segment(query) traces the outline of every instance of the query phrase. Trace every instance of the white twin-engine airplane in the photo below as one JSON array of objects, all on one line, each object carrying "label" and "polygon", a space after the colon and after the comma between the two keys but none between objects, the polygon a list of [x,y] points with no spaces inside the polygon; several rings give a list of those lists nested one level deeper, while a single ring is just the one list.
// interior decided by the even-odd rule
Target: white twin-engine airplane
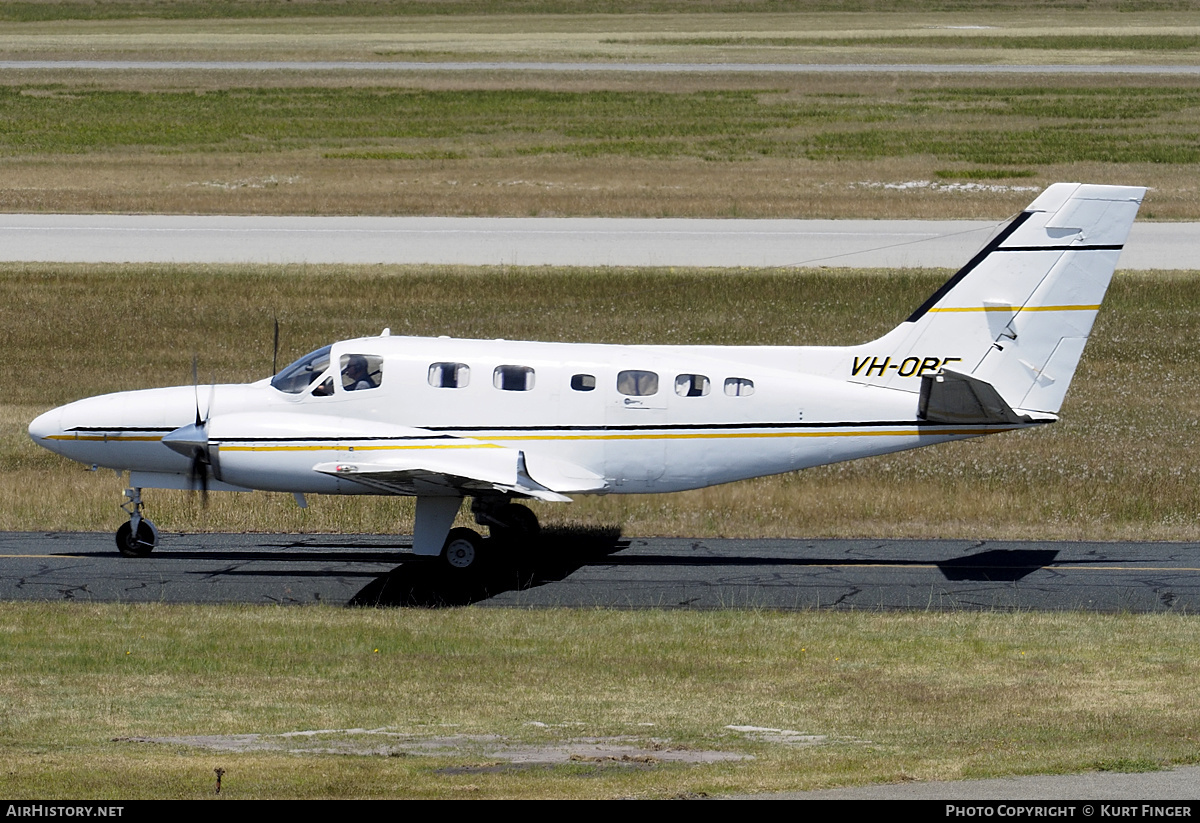
[{"label": "white twin-engine airplane", "polygon": [[306,493],[415,495],[414,551],[464,570],[477,564],[486,545],[474,530],[450,527],[467,496],[477,523],[488,526],[495,546],[537,532],[537,518],[519,499],[568,502],[572,494],[658,493],[686,490],[1054,422],[1146,189],[1059,183],[1048,188],[905,321],[875,342],[850,347],[632,346],[382,336],[343,341],[312,352],[269,379],[245,385],[189,386],[124,392],[86,399],[49,411],[28,428],[35,443],[79,462],[130,473],[124,508],[131,517],[117,532],[118,547],[128,557],[149,554],[158,532],[143,514],[142,488],[291,491],[303,507]]}]

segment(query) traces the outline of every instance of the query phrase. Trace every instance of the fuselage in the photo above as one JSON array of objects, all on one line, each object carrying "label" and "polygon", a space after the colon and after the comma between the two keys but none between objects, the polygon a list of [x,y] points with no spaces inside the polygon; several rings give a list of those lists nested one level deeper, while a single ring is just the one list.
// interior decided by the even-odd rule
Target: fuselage
[{"label": "fuselage", "polygon": [[[404,460],[446,468],[493,456],[496,449],[519,451],[529,477],[546,488],[565,493],[639,493],[679,491],[975,436],[1019,426],[946,425],[919,420],[917,382],[901,390],[838,378],[851,351],[820,348],[747,348],[635,346],[380,336],[340,342],[302,358],[272,380],[240,385],[188,386],[118,393],[82,400],[50,411],[30,424],[30,434],[39,444],[79,462],[133,473],[132,485],[187,488],[192,461],[162,438],[201,419],[210,451],[214,487],[320,493],[398,493],[395,488],[372,487],[313,467]],[[372,373],[361,381],[350,373],[365,364]]]}]

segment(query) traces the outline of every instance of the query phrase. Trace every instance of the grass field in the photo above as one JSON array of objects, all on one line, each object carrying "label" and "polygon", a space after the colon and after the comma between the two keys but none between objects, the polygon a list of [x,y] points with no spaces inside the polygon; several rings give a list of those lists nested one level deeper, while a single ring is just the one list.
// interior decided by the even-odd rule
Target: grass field
[{"label": "grass field", "polygon": [[[807,217],[1004,217],[1028,202],[1027,187],[1068,179],[1149,185],[1153,190],[1143,217],[1200,220],[1195,174],[1200,163],[1200,108],[1195,79],[1179,75],[1050,76],[763,74],[648,75],[613,73],[416,72],[418,73],[10,70],[0,80],[0,210],[21,211]],[[224,17],[198,20],[199,4],[109,3],[14,3],[0,20],[0,58],[216,59],[638,61],[648,62],[1143,63],[1197,64],[1200,36],[1190,4],[1089,4],[1086,15],[1071,6],[1033,12],[1019,2],[920,13],[917,4],[871,4],[880,14],[833,13],[820,4],[705,4],[702,13],[661,15],[671,4],[622,4],[625,14],[578,15],[570,2],[522,15],[461,14],[471,3],[445,3],[446,14],[394,17],[375,14],[386,7],[407,14],[413,4],[206,3]],[[334,7],[366,17],[312,18]]]},{"label": "grass field", "polygon": [[[889,782],[1104,770],[1141,771],[1200,761],[1195,618],[1176,615],[930,614],[460,610],[337,610],[328,608],[121,606],[0,604],[0,786],[10,798],[199,798],[213,795],[215,767],[225,769],[221,798],[459,797],[670,798]],[[517,749],[543,757],[542,763],[512,764]],[[572,760],[562,750],[573,741],[589,741]],[[600,755],[611,745],[632,747],[633,755]]]},{"label": "grass field", "polygon": [[[272,317],[278,313],[282,328],[282,362],[333,340],[377,333],[387,325],[397,334],[636,343],[847,344],[872,339],[898,323],[948,276],[950,272],[756,271],[722,272],[643,270],[323,268],[318,269],[11,266],[0,272],[0,295],[13,310],[0,317],[0,333],[21,356],[0,362],[0,383],[8,387],[0,413],[0,488],[9,504],[0,511],[0,529],[116,529],[121,483],[110,471],[93,474],[33,446],[24,431],[30,419],[52,405],[103,392],[188,383],[193,352],[199,355],[201,379],[234,382],[260,379],[270,372]],[[572,505],[541,505],[538,514],[546,523],[620,527],[632,535],[737,536],[845,536],[1200,540],[1200,458],[1188,447],[1200,422],[1198,315],[1178,308],[1200,302],[1200,283],[1189,273],[1119,274],[1103,309],[1058,425],[683,494],[581,498]],[[412,504],[390,498],[314,498],[308,510],[298,510],[287,495],[214,495],[207,511],[185,493],[149,492],[151,515],[166,530],[410,532]]]},{"label": "grass field", "polygon": [[786,85],[709,91],[684,88],[670,91],[431,88],[237,88],[126,90],[30,85],[0,89],[0,156],[8,156],[0,201],[13,211],[97,211],[795,217],[913,217],[1002,218],[1028,203],[1030,190],[1063,179],[1151,185],[1145,215],[1157,219],[1196,219],[1200,213],[1194,176],[1200,157],[1200,92],[1184,81],[1120,82],[1099,90],[1079,81],[991,85],[912,78],[870,92],[856,91],[853,79],[825,77],[798,89]]}]

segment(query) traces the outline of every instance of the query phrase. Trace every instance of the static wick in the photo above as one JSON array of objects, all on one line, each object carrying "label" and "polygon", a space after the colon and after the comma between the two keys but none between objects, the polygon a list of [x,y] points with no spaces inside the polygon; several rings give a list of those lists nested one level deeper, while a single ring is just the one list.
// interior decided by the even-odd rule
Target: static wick
[{"label": "static wick", "polygon": [[218,767],[213,770],[216,775],[216,784],[215,793],[219,795],[221,791],[221,779],[225,772],[223,768]]}]

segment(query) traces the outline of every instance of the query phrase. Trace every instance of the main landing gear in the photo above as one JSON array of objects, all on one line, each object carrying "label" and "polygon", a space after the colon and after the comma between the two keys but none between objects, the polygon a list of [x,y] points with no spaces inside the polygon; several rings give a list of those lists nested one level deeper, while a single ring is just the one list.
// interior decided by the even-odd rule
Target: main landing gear
[{"label": "main landing gear", "polygon": [[474,498],[472,502],[472,512],[478,524],[488,526],[490,538],[486,543],[482,536],[474,530],[466,528],[455,528],[450,530],[440,556],[443,566],[456,573],[478,570],[485,564],[496,548],[508,551],[527,548],[540,536],[540,525],[534,512],[524,505],[502,501],[491,501]]},{"label": "main landing gear", "polygon": [[143,515],[144,506],[141,496],[141,488],[131,488],[124,491],[126,501],[120,506],[131,518],[118,529],[115,536],[117,547],[122,555],[128,557],[144,557],[150,554],[156,546],[158,535],[155,525]]}]

